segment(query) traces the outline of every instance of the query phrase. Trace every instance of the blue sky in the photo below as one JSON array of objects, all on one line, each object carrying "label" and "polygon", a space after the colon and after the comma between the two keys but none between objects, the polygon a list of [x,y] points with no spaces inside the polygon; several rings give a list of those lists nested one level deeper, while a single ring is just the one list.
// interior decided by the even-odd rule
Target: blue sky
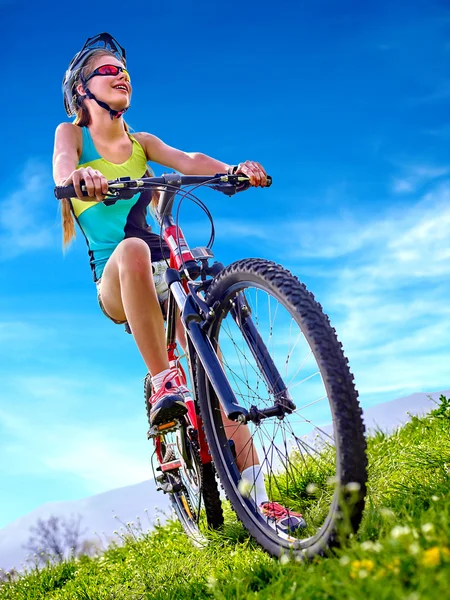
[{"label": "blue sky", "polygon": [[[149,476],[142,387],[145,368],[130,336],[104,318],[97,305],[84,239],[79,233],[75,244],[64,256],[61,251],[60,217],[52,189],[51,162],[55,126],[66,120],[60,87],[66,65],[88,37],[106,29],[126,47],[134,91],[127,122],[137,131],[148,131],[185,151],[200,151],[231,163],[246,159],[259,160],[275,180],[270,190],[253,190],[234,198],[205,194],[216,225],[216,257],[225,263],[247,256],[261,256],[281,262],[306,283],[328,313],[349,358],[363,407],[418,391],[432,391],[449,388],[450,290],[450,132],[449,103],[450,13],[447,2],[422,1],[334,2],[330,1],[231,3],[162,1],[97,4],[67,8],[0,0],[5,61],[3,115],[2,192],[0,199],[0,457],[1,463],[0,528],[45,502],[78,498],[145,479]],[[207,221],[195,207],[183,210],[182,228],[193,246],[208,241]]]}]

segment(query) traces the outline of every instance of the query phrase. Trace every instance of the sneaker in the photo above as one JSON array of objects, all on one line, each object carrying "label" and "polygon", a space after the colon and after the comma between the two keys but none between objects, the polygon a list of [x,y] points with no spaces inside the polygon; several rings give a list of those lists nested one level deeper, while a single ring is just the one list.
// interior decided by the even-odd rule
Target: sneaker
[{"label": "sneaker", "polygon": [[184,398],[184,394],[190,394],[188,388],[183,384],[181,376],[177,368],[172,368],[167,374],[164,379],[160,389],[150,397],[151,408],[150,413],[150,422],[151,426],[167,423],[186,414],[188,410]]},{"label": "sneaker", "polygon": [[260,511],[277,529],[288,535],[296,530],[300,528],[305,528],[307,525],[301,514],[289,510],[275,502],[263,502],[260,506]]}]

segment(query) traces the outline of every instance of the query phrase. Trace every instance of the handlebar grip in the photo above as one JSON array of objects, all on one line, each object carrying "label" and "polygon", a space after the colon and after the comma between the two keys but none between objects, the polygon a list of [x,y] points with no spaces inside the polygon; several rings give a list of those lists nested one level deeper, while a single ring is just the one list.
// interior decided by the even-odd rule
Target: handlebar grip
[{"label": "handlebar grip", "polygon": [[[244,191],[250,188],[251,187],[250,180],[251,179],[246,180],[238,183],[236,190],[238,192]],[[264,187],[270,187],[272,184],[272,177],[268,175],[266,177],[266,186]],[[247,177],[249,176],[244,176]]]},{"label": "handlebar grip", "polygon": [[[60,199],[77,197],[77,195],[73,185],[68,185],[70,186],[56,186],[54,189],[54,194],[57,199]],[[82,188],[83,196],[88,196],[88,192]]]}]

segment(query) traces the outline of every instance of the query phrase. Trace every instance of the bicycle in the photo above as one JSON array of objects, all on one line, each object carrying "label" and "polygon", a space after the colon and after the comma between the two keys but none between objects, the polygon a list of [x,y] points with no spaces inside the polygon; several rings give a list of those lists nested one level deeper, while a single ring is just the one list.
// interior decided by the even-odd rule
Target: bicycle
[{"label": "bicycle", "polygon": [[[359,527],[364,506],[367,476],[366,444],[361,410],[349,365],[335,331],[321,306],[298,278],[280,265],[264,259],[252,258],[239,260],[225,267],[219,262],[209,263],[213,257],[214,225],[210,212],[193,192],[203,185],[231,196],[250,187],[249,179],[244,175],[187,176],[171,173],[161,177],[125,178],[109,181],[107,201],[127,199],[144,190],[157,190],[160,194],[156,216],[161,232],[170,249],[170,262],[166,274],[169,292],[166,320],[166,338],[169,362],[181,366],[175,335],[175,324],[179,314],[187,333],[186,357],[192,393],[186,400],[188,411],[186,417],[148,429],[148,437],[153,440],[157,465],[154,476],[159,489],[169,494],[177,516],[186,532],[198,544],[204,544],[211,529],[220,529],[224,524],[224,507],[217,483],[218,478],[236,515],[253,538],[273,557],[288,553],[299,559],[325,553],[328,549],[341,544]],[[185,198],[192,200],[206,212],[212,224],[211,238],[206,246],[190,249],[178,224],[180,205]],[[277,521],[263,512],[257,501],[257,481],[262,482],[270,503],[281,502],[290,514],[300,510],[303,516],[302,526],[295,529],[278,526]],[[73,186],[54,188],[57,199],[75,196]],[[152,384],[148,374],[144,385],[147,415]],[[253,481],[241,477],[242,465],[248,465],[253,474]],[[248,442],[237,447],[238,431]],[[174,221],[173,208],[176,197],[181,197]]]}]

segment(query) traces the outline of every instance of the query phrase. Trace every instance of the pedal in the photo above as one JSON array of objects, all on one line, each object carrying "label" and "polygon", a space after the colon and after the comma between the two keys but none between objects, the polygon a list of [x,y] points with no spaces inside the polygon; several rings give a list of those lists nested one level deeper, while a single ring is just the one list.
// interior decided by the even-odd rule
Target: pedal
[{"label": "pedal", "polygon": [[194,259],[199,260],[211,258],[215,257],[211,249],[206,247],[197,247],[192,249],[191,248],[191,253],[194,258]]},{"label": "pedal", "polygon": [[181,491],[182,487],[181,483],[164,483],[157,487],[157,491],[162,490],[164,494],[165,493],[176,493],[180,491]]},{"label": "pedal", "polygon": [[182,465],[181,461],[177,459],[163,464],[161,464],[161,468],[162,472],[172,471],[175,470],[179,469]]},{"label": "pedal", "polygon": [[174,431],[179,428],[181,424],[178,419],[174,419],[174,420],[167,423],[156,425],[150,427],[147,433],[147,439],[155,438],[163,434],[168,433]]},{"label": "pedal", "polygon": [[157,487],[157,491],[163,491],[163,493],[174,493],[179,492],[182,488],[181,482],[170,482],[166,481],[166,477],[164,473],[156,477]]}]

